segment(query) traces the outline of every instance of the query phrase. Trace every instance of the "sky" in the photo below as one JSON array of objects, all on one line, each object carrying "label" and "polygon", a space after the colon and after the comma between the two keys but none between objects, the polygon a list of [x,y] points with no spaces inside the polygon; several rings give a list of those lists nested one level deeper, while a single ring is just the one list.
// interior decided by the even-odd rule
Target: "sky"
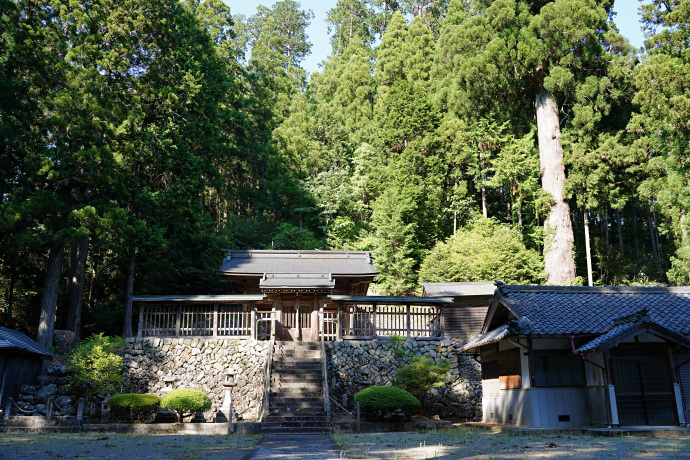
[{"label": "sky", "polygon": [[[331,51],[329,36],[327,29],[326,18],[327,12],[336,5],[337,0],[304,0],[300,2],[302,9],[311,9],[314,14],[314,18],[308,28],[307,33],[312,44],[311,53],[303,62],[302,66],[309,74],[320,70],[319,64],[327,58]],[[640,0],[615,0],[614,10],[617,14],[614,20],[623,36],[627,38],[634,47],[639,48],[643,46],[644,37],[640,27],[638,11]],[[270,8],[276,0],[240,0],[224,0],[230,7],[232,14],[241,14],[248,17],[255,14],[258,5],[263,5]]]}]

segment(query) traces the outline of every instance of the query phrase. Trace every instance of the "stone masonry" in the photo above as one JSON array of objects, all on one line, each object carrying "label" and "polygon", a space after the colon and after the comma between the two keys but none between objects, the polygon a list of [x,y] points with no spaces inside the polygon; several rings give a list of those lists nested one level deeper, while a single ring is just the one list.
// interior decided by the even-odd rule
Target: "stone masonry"
[{"label": "stone masonry", "polygon": [[[447,381],[443,386],[431,389],[427,398],[426,411],[428,416],[437,415],[446,418],[473,420],[481,420],[482,402],[481,377],[478,363],[471,358],[463,357],[458,358],[455,342],[450,340],[436,341],[424,341],[408,340],[397,342],[390,340],[367,340],[365,341],[344,341],[327,343],[328,366],[330,395],[340,403],[343,394],[352,395],[364,388],[359,382],[365,379],[370,381],[372,385],[391,385],[397,371],[405,362],[406,356],[423,355],[436,362],[445,361],[450,362],[452,366]],[[362,376],[361,369],[365,369],[369,373]]]},{"label": "stone masonry", "polygon": [[213,405],[210,411],[205,414],[207,419],[212,418],[223,403],[224,393],[222,384],[228,370],[234,371],[237,385],[233,391],[233,403],[237,416],[244,420],[257,419],[263,395],[264,371],[270,342],[240,339],[196,338],[128,338],[125,354],[125,374],[131,391],[143,393],[149,392],[162,395],[161,391],[165,386],[164,377],[170,374],[176,379],[173,388],[185,388],[200,389],[212,399]]}]

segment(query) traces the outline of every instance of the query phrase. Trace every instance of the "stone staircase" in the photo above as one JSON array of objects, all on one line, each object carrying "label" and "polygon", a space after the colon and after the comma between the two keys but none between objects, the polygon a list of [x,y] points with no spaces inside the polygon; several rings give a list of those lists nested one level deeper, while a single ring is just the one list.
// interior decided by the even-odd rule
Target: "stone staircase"
[{"label": "stone staircase", "polygon": [[262,423],[262,433],[270,434],[287,433],[325,433],[331,431],[331,425],[324,410],[323,391],[323,375],[319,344],[315,342],[276,342],[273,353],[269,399],[269,414]]}]

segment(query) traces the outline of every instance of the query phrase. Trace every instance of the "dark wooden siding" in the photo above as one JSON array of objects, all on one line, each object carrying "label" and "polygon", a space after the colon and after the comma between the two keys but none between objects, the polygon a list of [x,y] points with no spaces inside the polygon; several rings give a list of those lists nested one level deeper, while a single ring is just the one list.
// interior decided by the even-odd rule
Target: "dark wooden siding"
[{"label": "dark wooden siding", "polygon": [[22,385],[35,385],[37,378],[42,373],[42,358],[32,354],[20,353],[15,350],[0,352],[0,405],[4,405],[8,397],[16,398],[19,395]]},{"label": "dark wooden siding", "polygon": [[[690,409],[690,361],[678,368],[680,380],[681,389],[685,406],[686,412]],[[675,366],[677,366],[689,360],[690,360],[690,354],[679,354],[675,356]]]},{"label": "dark wooden siding", "polygon": [[476,305],[458,305],[446,306],[444,310],[445,336],[455,338],[465,339],[471,334],[476,334],[480,332],[485,318],[489,303]]}]

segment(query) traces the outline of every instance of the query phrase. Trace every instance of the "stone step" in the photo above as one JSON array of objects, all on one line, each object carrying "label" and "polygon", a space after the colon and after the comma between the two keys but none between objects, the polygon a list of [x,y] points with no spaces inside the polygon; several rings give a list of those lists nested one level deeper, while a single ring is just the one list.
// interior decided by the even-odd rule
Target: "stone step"
[{"label": "stone step", "polygon": [[314,381],[307,381],[303,382],[295,381],[280,381],[271,383],[271,389],[303,389],[307,391],[313,391],[322,388],[322,384],[320,380],[316,380]]},{"label": "stone step", "polygon": [[332,427],[330,425],[319,427],[263,427],[263,421],[261,431],[262,434],[324,434],[332,432]]},{"label": "stone step", "polygon": [[320,358],[321,354],[320,351],[310,350],[279,350],[274,352],[273,356],[297,357],[301,357]]},{"label": "stone step", "polygon": [[285,341],[281,341],[274,344],[275,349],[311,349],[313,350],[320,349],[320,343],[316,342],[303,342]]},{"label": "stone step", "polygon": [[297,421],[304,422],[319,422],[323,423],[327,422],[327,415],[323,410],[320,412],[273,412],[268,415],[265,420],[267,422]]},{"label": "stone step", "polygon": [[321,359],[305,359],[298,357],[278,357],[274,356],[272,362],[274,366],[276,363],[298,365],[303,365],[312,366],[316,365],[321,366]]},{"label": "stone step", "polygon": [[282,382],[291,383],[296,382],[308,384],[319,384],[323,380],[321,375],[307,375],[303,376],[295,375],[275,375],[271,378],[271,382],[275,382],[277,383]]},{"label": "stone step", "polygon": [[289,407],[274,408],[274,410],[270,412],[267,417],[275,417],[279,418],[289,416],[325,416],[323,404],[317,404],[319,405],[297,409],[293,409]]},{"label": "stone step", "polygon": [[287,427],[285,428],[300,427],[306,428],[313,427],[322,428],[328,422],[324,421],[318,421],[301,420],[297,419],[295,420],[267,420],[262,422],[262,428],[272,428]]},{"label": "stone step", "polygon": [[269,399],[271,411],[285,407],[306,408],[319,406],[323,407],[323,397],[299,397],[289,398],[271,395]]}]

